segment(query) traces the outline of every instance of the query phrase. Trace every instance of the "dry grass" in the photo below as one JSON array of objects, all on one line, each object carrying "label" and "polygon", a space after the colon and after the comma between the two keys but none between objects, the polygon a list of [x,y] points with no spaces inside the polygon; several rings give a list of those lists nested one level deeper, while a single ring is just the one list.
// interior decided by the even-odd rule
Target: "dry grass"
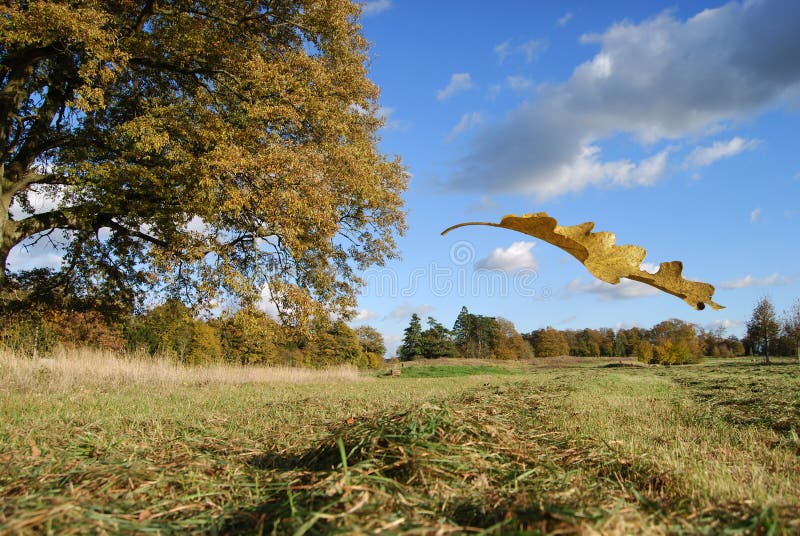
[{"label": "dry grass", "polygon": [[647,365],[632,357],[587,357],[565,356],[560,356],[556,357],[537,357],[526,361],[534,367],[549,368],[595,367],[600,366],[606,366],[610,367],[619,366],[629,366],[646,367]]},{"label": "dry grass", "polygon": [[606,361],[567,367],[560,361],[555,368],[525,366],[514,373],[422,378],[364,376],[361,381],[328,381],[244,383],[161,383],[145,390],[142,383],[122,384],[115,389],[83,388],[72,391],[0,390],[0,533],[218,533],[225,534],[432,533],[800,534],[800,365],[762,367],[739,361],[735,366],[608,368]]},{"label": "dry grass", "polygon": [[206,366],[185,366],[167,359],[150,357],[142,354],[126,354],[90,349],[60,349],[47,358],[36,359],[0,349],[0,390],[25,391],[64,391],[80,388],[111,388],[127,385],[143,385],[154,387],[181,384],[189,385],[270,383],[350,382],[362,379],[357,368],[344,366],[320,370],[294,367],[238,366],[229,364],[218,364]]}]

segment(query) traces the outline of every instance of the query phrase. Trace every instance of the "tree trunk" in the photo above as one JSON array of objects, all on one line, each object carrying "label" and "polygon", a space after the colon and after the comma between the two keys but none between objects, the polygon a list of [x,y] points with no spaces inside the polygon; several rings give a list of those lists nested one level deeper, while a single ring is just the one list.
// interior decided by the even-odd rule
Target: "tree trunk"
[{"label": "tree trunk", "polygon": [[[10,251],[13,246],[11,243],[11,239],[7,234],[6,224],[9,220],[9,207],[6,203],[0,186],[0,291],[6,286],[6,264]],[[3,178],[0,173],[0,182]]]}]

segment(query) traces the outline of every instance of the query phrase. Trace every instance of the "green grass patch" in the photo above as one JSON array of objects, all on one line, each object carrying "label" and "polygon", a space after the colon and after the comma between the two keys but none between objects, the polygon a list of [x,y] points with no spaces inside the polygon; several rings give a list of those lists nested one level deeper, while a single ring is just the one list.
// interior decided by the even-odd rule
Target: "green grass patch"
[{"label": "green grass patch", "polygon": [[456,377],[486,375],[497,375],[504,376],[524,373],[521,369],[513,369],[500,366],[482,365],[425,365],[423,366],[417,366],[403,367],[401,377],[414,378],[435,378]]}]

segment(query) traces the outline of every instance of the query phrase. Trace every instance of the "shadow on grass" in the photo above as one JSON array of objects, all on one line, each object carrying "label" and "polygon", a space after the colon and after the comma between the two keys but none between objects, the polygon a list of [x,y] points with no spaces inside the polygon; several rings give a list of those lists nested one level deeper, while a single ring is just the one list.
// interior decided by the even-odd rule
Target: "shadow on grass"
[{"label": "shadow on grass", "polygon": [[[608,445],[576,440],[541,426],[548,395],[553,398],[560,396],[559,385],[535,390],[523,381],[476,391],[441,406],[427,404],[413,411],[380,415],[330,427],[329,439],[314,448],[296,453],[267,453],[250,458],[248,463],[264,472],[257,505],[229,512],[218,521],[217,533],[263,533],[324,534],[334,532],[380,533],[414,531],[423,533],[446,532],[586,532],[588,526],[603,533],[603,523],[622,507],[632,530],[647,532],[656,525],[665,526],[698,510],[687,498],[674,495],[674,477],[641,460],[623,460]],[[737,512],[721,508],[712,515],[692,521],[708,527],[762,527],[759,515],[744,508]]]}]

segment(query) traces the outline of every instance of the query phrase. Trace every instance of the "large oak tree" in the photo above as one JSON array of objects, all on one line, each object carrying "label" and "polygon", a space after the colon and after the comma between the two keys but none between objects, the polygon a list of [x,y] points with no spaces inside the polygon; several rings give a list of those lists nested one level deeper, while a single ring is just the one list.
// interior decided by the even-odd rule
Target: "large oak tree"
[{"label": "large oak tree", "polygon": [[[78,289],[135,297],[145,290],[168,292],[195,303],[209,303],[224,296],[252,302],[267,287],[288,322],[300,322],[310,314],[352,309],[359,270],[395,255],[395,234],[405,229],[401,195],[406,186],[406,174],[399,162],[379,152],[377,132],[382,123],[377,104],[378,89],[367,77],[367,45],[358,26],[359,7],[347,0],[140,0],[4,2],[0,7],[0,290],[11,285],[6,262],[13,247],[48,238],[61,243],[66,257],[60,273]],[[50,199],[47,210],[34,210],[30,202],[33,197]]]}]

